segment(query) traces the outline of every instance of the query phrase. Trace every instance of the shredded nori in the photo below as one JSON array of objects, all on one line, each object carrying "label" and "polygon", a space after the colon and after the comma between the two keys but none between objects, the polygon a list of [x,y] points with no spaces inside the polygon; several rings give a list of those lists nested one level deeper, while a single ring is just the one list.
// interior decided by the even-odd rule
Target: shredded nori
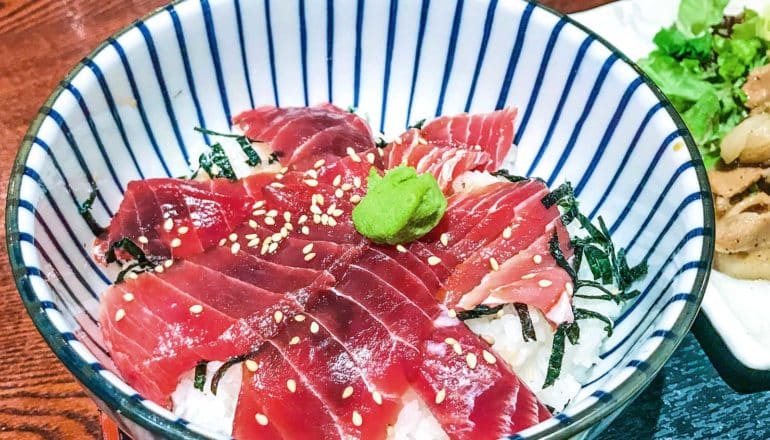
[{"label": "shredded nori", "polygon": [[268,164],[272,164],[278,162],[279,162],[280,154],[277,152],[272,152],[269,156],[268,160]]},{"label": "shredded nori", "polygon": [[211,384],[210,389],[213,395],[217,395],[218,385],[221,379],[226,372],[229,368],[236,364],[244,361],[253,354],[252,353],[248,353],[242,355],[234,356],[230,358],[222,364],[212,376]]},{"label": "shredded nori", "polygon": [[585,258],[593,276],[594,280],[600,280],[604,284],[610,284],[613,280],[613,270],[610,261],[605,251],[593,245],[588,245],[583,250]]},{"label": "shredded nori", "polygon": [[[199,165],[211,178],[226,178],[229,180],[234,181],[238,179],[223,148],[218,142],[210,147],[211,151],[208,153],[202,153],[199,157]],[[214,166],[215,164],[217,168],[215,171]]]},{"label": "shredded nori", "polygon": [[130,238],[123,238],[112,243],[106,253],[106,262],[109,264],[118,261],[115,251],[121,249],[130,255],[143,267],[153,266],[152,264],[145,255],[141,248],[134,243]]},{"label": "shredded nori", "polygon": [[547,208],[550,208],[555,205],[558,205],[563,210],[561,217],[562,221],[565,225],[570,223],[580,214],[578,210],[578,203],[574,195],[574,192],[571,183],[567,181],[545,196],[541,199],[541,203]]},{"label": "shredded nori", "polygon": [[194,388],[202,392],[204,390],[205,382],[206,382],[207,366],[208,362],[204,360],[200,360],[197,364],[195,368],[194,375]]},{"label": "shredded nori", "polygon": [[91,210],[97,194],[98,190],[95,189],[90,193],[88,197],[78,208],[79,213],[95,236],[99,236],[105,232],[106,228],[98,224],[92,214]]},{"label": "shredded nori", "polygon": [[562,250],[561,249],[558,235],[555,231],[549,241],[549,250],[556,263],[563,269],[567,272],[574,282],[577,278],[576,272],[566,259]]},{"label": "shredded nori", "polygon": [[248,136],[229,133],[223,133],[199,127],[194,127],[195,132],[196,131],[214,136],[235,139],[243,152],[247,157],[246,163],[252,167],[260,165],[262,162],[258,154],[252,146],[252,142],[262,142],[258,140],[248,138]]},{"label": "shredded nori", "polygon": [[408,129],[413,129],[411,128],[418,129],[422,129],[425,124],[426,120],[425,118],[424,118],[409,126],[408,125]]},{"label": "shredded nori", "polygon": [[570,196],[573,192],[572,187],[570,182],[565,182],[548,194],[541,199],[541,202],[545,208],[550,208],[555,205],[561,200],[565,198]]},{"label": "shredded nori", "polygon": [[375,144],[376,147],[382,149],[386,147],[387,147],[388,143],[384,138],[380,137],[378,137]]},{"label": "shredded nori", "polygon": [[506,169],[498,169],[500,170],[490,173],[495,176],[504,178],[509,181],[514,183],[522,181],[530,180],[530,178],[525,177],[521,176],[513,175]]},{"label": "shredded nori", "polygon": [[542,388],[547,388],[553,385],[561,372],[561,368],[565,347],[566,325],[562,324],[557,329],[553,336],[552,351],[550,356],[545,380]]},{"label": "shredded nori", "polygon": [[516,310],[519,317],[522,330],[522,335],[524,342],[533,341],[537,341],[536,335],[527,304],[515,303],[514,306]]},{"label": "shredded nori", "polygon": [[496,313],[502,309],[503,305],[492,307],[490,307],[482,304],[475,307],[474,309],[461,311],[457,313],[457,317],[461,320],[465,320],[477,318],[487,315],[492,315]]},{"label": "shredded nori", "polygon": [[604,329],[607,333],[608,337],[612,336],[613,330],[614,325],[611,319],[604,315],[600,313],[590,310],[579,308],[575,308],[574,311],[575,320],[590,319],[596,319],[601,321],[605,323],[606,325]]},{"label": "shredded nori", "polygon": [[141,264],[137,262],[129,264],[123,268],[118,274],[115,281],[115,284],[120,284],[125,280],[125,276],[130,272],[142,272],[140,271],[134,271],[134,269],[141,268]]}]

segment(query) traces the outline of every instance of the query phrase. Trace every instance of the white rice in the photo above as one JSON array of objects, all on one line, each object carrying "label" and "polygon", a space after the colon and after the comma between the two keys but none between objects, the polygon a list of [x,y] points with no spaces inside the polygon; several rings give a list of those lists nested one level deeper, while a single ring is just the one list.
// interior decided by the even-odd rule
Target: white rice
[{"label": "white rice", "polygon": [[223,362],[213,361],[207,364],[206,382],[202,391],[194,388],[194,369],[184,375],[176,389],[171,396],[173,404],[173,412],[178,416],[206,427],[211,431],[228,436],[232,434],[232,427],[242,380],[242,364],[232,365],[221,378],[215,396],[211,391],[211,381],[215,372],[222,366]]}]

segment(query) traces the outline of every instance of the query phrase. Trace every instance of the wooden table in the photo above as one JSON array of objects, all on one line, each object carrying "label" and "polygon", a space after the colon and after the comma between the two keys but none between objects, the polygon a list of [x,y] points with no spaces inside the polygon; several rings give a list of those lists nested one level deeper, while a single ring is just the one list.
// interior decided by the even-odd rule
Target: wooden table
[{"label": "wooden table", "polygon": [[[1,206],[5,207],[5,191],[11,165],[26,127],[48,94],[69,69],[96,44],[124,25],[163,4],[165,0],[0,0],[0,151],[0,188]],[[0,439],[71,439],[98,438],[100,431],[96,407],[52,354],[35,329],[23,308],[8,269],[0,273]],[[747,438],[770,438],[770,429],[752,420],[752,415],[767,415],[770,407],[770,395],[738,396],[721,382],[692,337],[686,341],[650,389],[604,434],[608,438],[626,438],[631,431],[634,438],[677,436],[722,436],[731,432]],[[545,2],[567,12],[602,4],[607,0],[552,0]],[[4,246],[0,254],[2,267],[9,267]],[[4,228],[0,233],[4,242]]]}]

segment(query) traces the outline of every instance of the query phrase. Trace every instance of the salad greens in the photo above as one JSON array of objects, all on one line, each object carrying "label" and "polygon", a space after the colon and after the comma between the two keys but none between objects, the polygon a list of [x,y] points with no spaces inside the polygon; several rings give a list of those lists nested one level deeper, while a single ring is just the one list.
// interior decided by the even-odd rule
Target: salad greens
[{"label": "salad greens", "polygon": [[653,41],[658,48],[637,63],[654,80],[682,116],[700,149],[706,168],[712,168],[719,160],[719,143],[726,134],[747,116],[746,96],[741,88],[745,84],[747,74],[753,69],[769,62],[767,51],[770,47],[770,9],[763,14],[747,9],[739,16],[727,17],[723,14],[729,0],[682,0],[675,25],[660,30],[655,36]]}]

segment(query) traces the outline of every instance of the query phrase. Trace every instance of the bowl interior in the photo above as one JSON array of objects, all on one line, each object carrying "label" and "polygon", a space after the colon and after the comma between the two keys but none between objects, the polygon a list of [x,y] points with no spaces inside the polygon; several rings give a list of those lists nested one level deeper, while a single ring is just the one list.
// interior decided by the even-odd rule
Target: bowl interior
[{"label": "bowl interior", "polygon": [[575,403],[559,416],[521,435],[576,434],[609,417],[646,385],[688,330],[699,304],[713,244],[713,221],[705,174],[686,130],[658,93],[622,56],[569,20],[525,1],[461,0],[438,3],[427,0],[353,1],[187,0],[162,9],[111,38],[74,69],[42,109],[23,144],[9,190],[7,223],[10,255],[21,294],[35,322],[56,353],[108,411],[120,408],[124,420],[180,438],[206,434],[205,428],[181,420],[139,396],[109,371],[110,361],[102,345],[97,325],[99,296],[115,275],[93,263],[89,255],[93,236],[77,209],[94,187],[100,189],[92,214],[105,225],[117,208],[128,181],[145,177],[186,175],[189,160],[201,152],[208,139],[192,129],[196,126],[228,131],[231,116],[260,104],[305,105],[328,101],[361,109],[376,129],[396,134],[411,122],[441,114],[487,111],[509,105],[518,107],[516,173],[539,176],[552,185],[571,180],[585,213],[603,218],[618,245],[628,250],[630,262],[648,259],[650,274],[638,287],[643,293],[616,322],[616,329]]}]

